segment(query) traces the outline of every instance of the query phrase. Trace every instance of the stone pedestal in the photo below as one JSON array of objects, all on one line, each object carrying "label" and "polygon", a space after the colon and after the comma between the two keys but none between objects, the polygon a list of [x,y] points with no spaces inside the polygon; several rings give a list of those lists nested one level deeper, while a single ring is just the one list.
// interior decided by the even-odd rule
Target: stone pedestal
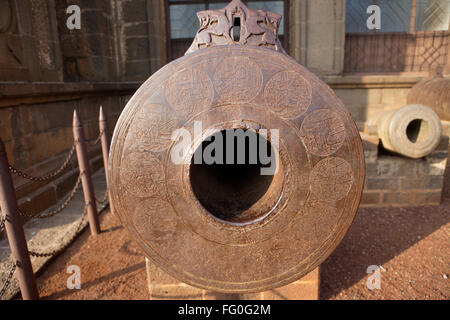
[{"label": "stone pedestal", "polygon": [[147,277],[149,292],[149,296],[151,300],[175,300],[179,299],[196,300],[318,300],[319,296],[319,267],[304,277],[286,286],[263,292],[247,294],[231,294],[214,292],[197,288],[186,284],[170,276],[145,257]]},{"label": "stone pedestal", "polygon": [[393,154],[388,154],[385,151],[381,152],[379,146],[380,142],[378,136],[373,131],[373,127],[367,125],[365,133],[361,133],[365,157],[366,171],[365,184],[361,201],[360,207],[401,207],[425,205],[440,205],[444,182],[444,176],[447,164],[449,141],[449,136],[442,136],[439,144],[434,151],[425,157],[418,159],[412,159]]}]

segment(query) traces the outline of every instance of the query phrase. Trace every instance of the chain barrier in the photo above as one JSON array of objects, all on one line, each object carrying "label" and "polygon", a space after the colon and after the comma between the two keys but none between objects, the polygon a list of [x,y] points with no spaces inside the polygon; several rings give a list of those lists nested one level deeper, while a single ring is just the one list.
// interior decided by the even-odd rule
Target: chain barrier
[{"label": "chain barrier", "polygon": [[70,162],[70,161],[74,155],[76,148],[76,143],[74,143],[67,157],[63,163],[58,169],[51,173],[45,176],[32,176],[10,165],[9,166],[9,170],[14,174],[25,179],[33,181],[44,182],[52,179],[59,175],[64,169],[66,169]]},{"label": "chain barrier", "polygon": [[89,144],[93,146],[97,145],[101,139],[101,133],[96,140],[88,141]]},{"label": "chain barrier", "polygon": [[98,136],[95,140],[88,141],[89,144],[93,146],[97,145],[101,140],[102,136],[104,132],[105,131],[100,131],[99,135]]},{"label": "chain barrier", "polygon": [[16,265],[14,262],[9,273],[1,289],[0,290],[0,300],[4,298],[3,297],[11,282],[11,281],[16,269]]},{"label": "chain barrier", "polygon": [[23,212],[19,209],[19,211],[20,215],[29,218],[43,219],[48,218],[54,216],[59,213],[67,207],[73,199],[76,193],[76,192],[80,185],[82,176],[82,173],[80,173],[75,185],[70,194],[62,204],[57,208],[47,213],[39,214],[34,214]]},{"label": "chain barrier", "polygon": [[107,197],[107,195],[105,200],[102,201],[104,202],[99,203],[101,202],[97,201],[98,202],[100,207],[98,211],[98,215],[99,214],[109,205],[109,201]]},{"label": "chain barrier", "polygon": [[102,199],[103,200],[98,200],[96,196],[95,198],[97,205],[102,206],[102,207],[107,206],[104,204],[107,204],[108,200],[108,188],[106,188],[105,193]]},{"label": "chain barrier", "polygon": [[77,236],[79,231],[81,231],[81,228],[84,222],[87,211],[87,206],[85,206],[83,213],[80,219],[80,221],[74,233],[65,245],[61,248],[56,250],[52,250],[48,252],[43,252],[31,251],[30,249],[29,253],[31,256],[38,257],[50,257],[58,254],[66,249],[73,241]]},{"label": "chain barrier", "polygon": [[[24,179],[36,182],[44,182],[52,180],[61,174],[69,165],[75,153],[77,144],[80,141],[76,140],[72,146],[67,156],[61,166],[52,172],[41,176],[34,176],[26,173],[11,165],[8,166],[9,170],[11,173]],[[80,172],[76,182],[68,197],[63,201],[59,207],[46,213],[32,214],[18,210],[20,215],[24,217],[42,219],[51,217],[63,211],[73,200],[82,180],[82,176],[84,172]],[[47,252],[42,252],[29,250],[29,255],[36,257],[49,257],[57,255],[66,249],[75,239],[81,230],[83,225],[86,221],[87,205],[85,206],[79,222],[72,236],[68,239],[66,244],[59,249],[51,250]],[[0,290],[0,300],[2,299],[6,291],[10,285],[17,266],[14,262],[6,279]],[[103,199],[100,202],[96,197],[95,200],[101,208],[102,211],[109,204],[108,193],[108,189],[106,189]],[[89,144],[95,146],[101,141],[102,137],[105,132],[102,130],[94,141],[85,141]],[[0,232],[5,231],[5,226],[6,218],[0,210]]]},{"label": "chain barrier", "polygon": [[3,232],[5,229],[5,223],[6,219],[2,212],[0,210],[0,232]]}]

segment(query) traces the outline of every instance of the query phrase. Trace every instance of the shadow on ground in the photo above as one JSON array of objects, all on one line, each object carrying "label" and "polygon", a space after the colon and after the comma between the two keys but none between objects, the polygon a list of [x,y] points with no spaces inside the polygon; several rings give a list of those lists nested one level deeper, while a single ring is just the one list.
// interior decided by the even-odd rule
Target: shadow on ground
[{"label": "shadow on ground", "polygon": [[[434,261],[441,259],[440,266],[448,269],[448,234],[444,226],[450,222],[450,167],[447,166],[445,174],[443,196],[440,206],[423,206],[407,208],[360,208],[349,231],[340,245],[320,267],[320,299],[327,299],[334,298],[363,279],[368,277],[366,271],[369,265],[384,265],[403,253],[407,256],[395,262],[391,270],[395,275],[390,278],[391,282],[399,282],[386,285],[392,291],[398,291],[392,297],[401,299],[406,296],[407,289],[396,290],[395,285],[404,286],[416,283],[411,292],[411,298],[418,297],[426,298],[425,290],[420,290],[428,281],[431,290],[441,285],[443,289],[435,296],[431,295],[430,298],[450,296],[448,283],[441,284],[447,274],[437,274],[436,270],[432,270]],[[359,292],[351,291],[356,296],[350,296],[346,292],[344,298],[380,298],[381,295],[364,293],[365,285],[365,280],[359,286]],[[444,228],[434,238],[432,244],[430,239],[420,242],[441,228]],[[440,275],[439,284],[432,284]],[[409,249],[414,246],[419,246],[419,241],[421,247]],[[418,281],[422,281],[421,286],[417,285]]]}]

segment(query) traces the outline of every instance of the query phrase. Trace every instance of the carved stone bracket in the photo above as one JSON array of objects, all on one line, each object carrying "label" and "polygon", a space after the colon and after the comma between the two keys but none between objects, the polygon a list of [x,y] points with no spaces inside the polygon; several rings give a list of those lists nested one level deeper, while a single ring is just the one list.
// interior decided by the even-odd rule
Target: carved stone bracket
[{"label": "carved stone bracket", "polygon": [[[192,44],[186,54],[194,52],[203,48],[219,45],[248,45],[265,47],[286,54],[278,38],[277,34],[281,19],[281,15],[269,11],[249,9],[246,5],[239,0],[233,0],[224,9],[199,11],[197,14],[200,22],[200,27]],[[238,38],[233,36],[234,29],[240,26],[240,33]],[[241,25],[236,24],[238,18]]]}]

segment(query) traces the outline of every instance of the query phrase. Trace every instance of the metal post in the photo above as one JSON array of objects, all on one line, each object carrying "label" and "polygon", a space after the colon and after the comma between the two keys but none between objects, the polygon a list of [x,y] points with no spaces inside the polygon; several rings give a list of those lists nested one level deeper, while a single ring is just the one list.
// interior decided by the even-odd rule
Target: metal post
[{"label": "metal post", "polygon": [[82,123],[81,122],[76,110],[75,109],[73,120],[73,130],[74,138],[76,145],[76,150],[77,156],[80,172],[82,175],[82,185],[85,202],[87,207],[87,211],[91,233],[94,236],[100,233],[100,228],[98,218],[97,210],[93,185],[91,175],[90,165],[87,150]]},{"label": "metal post", "polygon": [[99,127],[101,138],[102,151],[106,181],[108,195],[111,213],[113,211],[111,203],[111,199],[109,189],[109,184],[108,165],[110,145],[111,141],[110,142],[110,137],[109,130],[107,122],[107,118],[102,107],[101,105],[99,113]]},{"label": "metal post", "polygon": [[0,138],[0,206],[5,217],[5,227],[12,255],[16,265],[16,271],[23,300],[33,300],[39,298],[35,279],[24,233],[21,218],[19,214],[14,186],[10,173],[5,147],[3,142]]}]

